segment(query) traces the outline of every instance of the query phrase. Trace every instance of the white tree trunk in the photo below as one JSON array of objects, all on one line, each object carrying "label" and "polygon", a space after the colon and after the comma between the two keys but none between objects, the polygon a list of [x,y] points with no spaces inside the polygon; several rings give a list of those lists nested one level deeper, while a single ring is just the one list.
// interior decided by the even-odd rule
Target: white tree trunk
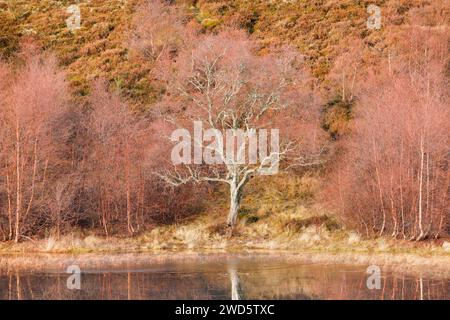
[{"label": "white tree trunk", "polygon": [[424,237],[423,224],[422,219],[423,221],[423,202],[422,195],[423,189],[423,185],[424,153],[423,138],[421,135],[421,158],[420,167],[419,188],[419,197],[418,220],[419,232],[420,232],[416,239],[418,241],[423,239]]},{"label": "white tree trunk", "polygon": [[227,221],[228,226],[232,228],[235,226],[241,202],[242,196],[243,185],[239,185],[239,182],[237,178],[233,178],[233,179],[230,184],[230,206],[229,213]]}]

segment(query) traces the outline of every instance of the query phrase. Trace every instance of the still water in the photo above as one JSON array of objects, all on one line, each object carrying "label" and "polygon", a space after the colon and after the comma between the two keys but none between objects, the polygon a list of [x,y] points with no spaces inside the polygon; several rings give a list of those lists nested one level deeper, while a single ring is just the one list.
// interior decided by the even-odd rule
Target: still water
[{"label": "still water", "polygon": [[70,290],[67,286],[67,279],[71,276],[64,271],[0,271],[0,299],[183,299],[386,299],[450,299],[449,287],[450,279],[407,275],[399,273],[381,272],[380,289],[368,289],[366,266],[349,266],[330,264],[297,263],[282,261],[236,257],[222,260],[208,261],[197,259],[189,259],[182,261],[106,269],[93,269],[81,270],[80,289]]}]

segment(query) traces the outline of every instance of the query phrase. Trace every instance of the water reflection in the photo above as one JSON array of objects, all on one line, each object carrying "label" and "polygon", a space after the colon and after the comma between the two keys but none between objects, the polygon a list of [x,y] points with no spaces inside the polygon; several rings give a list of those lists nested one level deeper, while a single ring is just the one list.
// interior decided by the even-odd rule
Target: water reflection
[{"label": "water reflection", "polygon": [[8,271],[0,272],[0,299],[18,300],[27,299],[231,299],[235,300],[248,299],[402,299],[449,299],[449,279],[439,279],[408,276],[390,273],[382,275],[381,289],[369,290],[366,285],[367,274],[364,267],[354,267],[335,265],[299,264],[280,262],[270,262],[241,259],[234,259],[221,262],[211,262],[195,261],[153,265],[143,269],[111,270],[82,270],[81,290],[67,290],[66,282],[69,275],[64,272],[35,273]]},{"label": "water reflection", "polygon": [[237,267],[235,262],[231,262],[228,267],[228,271],[230,279],[231,287],[231,300],[243,300],[245,299],[244,292],[241,282],[240,278],[237,272]]}]

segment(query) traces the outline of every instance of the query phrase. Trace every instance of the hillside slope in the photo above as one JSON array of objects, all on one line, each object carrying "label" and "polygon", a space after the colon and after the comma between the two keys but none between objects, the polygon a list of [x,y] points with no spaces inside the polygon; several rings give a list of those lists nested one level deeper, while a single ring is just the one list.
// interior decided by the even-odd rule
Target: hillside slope
[{"label": "hillside slope", "polygon": [[[346,51],[348,42],[353,38],[362,39],[375,55],[383,55],[387,44],[387,35],[410,23],[412,19],[422,25],[434,27],[448,23],[449,6],[447,1],[403,0],[366,1],[358,0],[286,0],[282,1],[266,0],[233,0],[229,1],[207,0],[192,1],[186,0],[179,0],[175,1],[185,7],[188,18],[198,22],[205,30],[216,30],[225,26],[236,26],[247,29],[260,43],[262,49],[275,45],[288,44],[294,46],[305,55],[315,76],[323,80],[329,72],[335,58],[339,54]],[[29,0],[8,1],[2,0],[0,4],[0,54],[6,58],[18,51],[20,39],[26,37],[33,37],[46,49],[56,52],[62,65],[68,68],[70,81],[78,95],[88,95],[90,81],[98,77],[105,77],[125,96],[140,105],[150,105],[158,96],[160,89],[149,76],[150,63],[131,56],[127,41],[136,7],[143,0],[85,0],[81,1]],[[370,30],[365,26],[368,18],[367,6],[374,3],[381,7],[382,30]],[[72,32],[68,29],[65,21],[71,14],[66,12],[68,7],[77,3],[81,12],[81,29]],[[421,22],[415,13],[419,8]]]}]

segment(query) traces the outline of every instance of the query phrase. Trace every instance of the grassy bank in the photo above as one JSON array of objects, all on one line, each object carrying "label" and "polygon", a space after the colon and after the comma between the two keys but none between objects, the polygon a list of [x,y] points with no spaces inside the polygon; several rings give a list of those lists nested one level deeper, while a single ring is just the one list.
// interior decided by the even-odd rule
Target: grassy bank
[{"label": "grassy bank", "polygon": [[[0,254],[33,253],[118,253],[141,252],[180,252],[193,251],[234,252],[257,251],[282,251],[320,253],[393,254],[412,254],[424,257],[433,257],[437,256],[450,257],[450,251],[448,242],[432,242],[412,243],[408,241],[394,240],[387,238],[363,239],[356,233],[344,230],[331,232],[324,227],[312,226],[304,229],[297,234],[288,231],[273,238],[266,237],[263,226],[242,233],[231,238],[227,236],[211,232],[208,227],[199,223],[193,223],[182,226],[176,230],[174,226],[155,229],[152,231],[133,238],[105,237],[75,233],[63,236],[59,239],[52,237],[45,239],[21,242],[17,244],[10,242],[0,243]],[[247,236],[253,231],[253,235]]]}]

